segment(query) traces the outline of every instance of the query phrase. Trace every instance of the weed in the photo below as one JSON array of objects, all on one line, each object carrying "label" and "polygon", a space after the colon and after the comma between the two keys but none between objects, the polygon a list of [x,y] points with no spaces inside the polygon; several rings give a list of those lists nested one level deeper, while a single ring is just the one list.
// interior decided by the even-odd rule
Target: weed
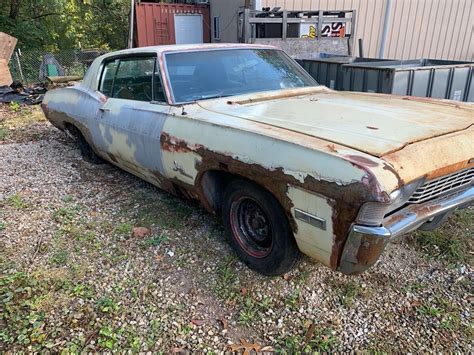
[{"label": "weed", "polygon": [[112,350],[117,342],[118,336],[117,332],[110,326],[103,326],[99,331],[99,336],[98,343],[102,348],[106,348],[107,349]]},{"label": "weed", "polygon": [[248,326],[255,320],[257,313],[257,308],[255,303],[251,297],[246,297],[243,302],[243,307],[241,311],[240,312],[238,320],[240,324]]},{"label": "weed", "polygon": [[28,208],[28,203],[24,201],[24,200],[20,195],[14,194],[16,195],[12,195],[8,198],[7,199],[7,204],[17,209],[24,209]]},{"label": "weed", "polygon": [[441,315],[441,309],[435,306],[424,302],[421,306],[417,308],[418,313],[424,315],[428,316],[433,317],[439,318]]},{"label": "weed", "polygon": [[0,219],[0,231],[6,228],[7,224],[5,221],[1,221]]},{"label": "weed", "polygon": [[73,288],[72,293],[74,296],[79,297],[85,299],[92,299],[94,295],[94,293],[92,289],[89,285],[82,284],[78,284]]},{"label": "weed", "polygon": [[147,337],[146,341],[148,348],[152,348],[155,344],[158,339],[159,338],[160,338],[163,332],[163,324],[157,320],[151,320],[150,325],[147,333]]},{"label": "weed", "polygon": [[103,296],[98,300],[97,300],[96,304],[99,310],[104,313],[114,313],[119,310],[119,306],[113,299],[108,296]]},{"label": "weed", "polygon": [[236,276],[234,264],[235,264],[236,260],[234,256],[229,256],[219,265],[218,270],[218,278],[217,283],[214,288],[215,293],[220,297],[225,300],[236,300],[240,294],[239,293],[234,284],[237,276]]},{"label": "weed", "polygon": [[258,303],[259,308],[264,312],[265,312],[272,308],[274,304],[272,299],[270,297],[264,296],[262,300],[259,302]]},{"label": "weed", "polygon": [[332,328],[324,326],[320,327],[312,326],[311,330],[303,328],[304,332],[302,331],[299,333],[291,335],[287,335],[282,338],[276,340],[277,346],[276,351],[280,353],[295,354],[318,352],[329,352],[338,345],[339,341],[333,334]]},{"label": "weed", "polygon": [[69,195],[65,195],[67,196],[64,196],[62,200],[64,201],[62,202],[68,203],[72,202],[74,200],[73,196]]},{"label": "weed", "polygon": [[81,206],[79,205],[68,205],[64,207],[61,207],[55,211],[53,213],[53,218],[57,223],[66,224],[71,223],[77,215],[80,210],[81,210]]},{"label": "weed", "polygon": [[287,295],[284,299],[284,303],[287,308],[291,310],[295,310],[297,309],[300,302],[301,291],[300,287],[297,287],[294,293]]},{"label": "weed", "polygon": [[129,235],[131,232],[133,228],[133,225],[129,223],[122,223],[118,225],[117,225],[114,230],[115,233],[121,235]]},{"label": "weed", "polygon": [[187,324],[184,324],[181,329],[181,331],[184,335],[188,335],[192,330],[192,329],[191,325]]},{"label": "weed", "polygon": [[147,239],[143,242],[144,247],[156,247],[163,243],[167,241],[167,237],[163,234],[159,235],[154,235]]},{"label": "weed", "polygon": [[65,283],[63,278],[50,272],[43,275],[39,272],[28,275],[22,272],[7,274],[0,275],[0,309],[5,310],[1,314],[2,327],[0,331],[0,341],[6,344],[11,344],[16,343],[23,346],[31,346],[32,351],[36,351],[44,346],[48,347],[47,336],[47,322],[45,318],[46,314],[40,306],[43,303],[54,293],[55,297],[63,297],[64,295],[61,291],[65,289]]},{"label": "weed", "polygon": [[339,288],[339,294],[338,296],[341,303],[343,305],[347,307],[352,307],[353,304],[356,297],[358,297],[361,293],[361,286],[355,281],[349,281],[345,283]]},{"label": "weed", "polygon": [[9,131],[8,129],[4,127],[0,127],[0,141],[1,141],[5,140],[8,136],[9,135]]},{"label": "weed", "polygon": [[11,111],[15,112],[19,112],[21,108],[21,106],[18,102],[12,101],[11,103],[10,101],[9,107]]},{"label": "weed", "polygon": [[68,253],[66,250],[62,249],[56,251],[51,255],[50,260],[51,262],[59,266],[65,265],[68,259]]}]

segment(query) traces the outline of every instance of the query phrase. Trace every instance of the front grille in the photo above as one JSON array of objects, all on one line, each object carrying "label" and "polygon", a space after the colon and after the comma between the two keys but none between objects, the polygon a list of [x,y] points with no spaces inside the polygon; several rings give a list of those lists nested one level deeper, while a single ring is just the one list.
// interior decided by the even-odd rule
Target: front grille
[{"label": "front grille", "polygon": [[473,183],[474,179],[474,168],[459,171],[452,174],[429,181],[417,189],[407,202],[410,204],[421,203],[448,193]]}]

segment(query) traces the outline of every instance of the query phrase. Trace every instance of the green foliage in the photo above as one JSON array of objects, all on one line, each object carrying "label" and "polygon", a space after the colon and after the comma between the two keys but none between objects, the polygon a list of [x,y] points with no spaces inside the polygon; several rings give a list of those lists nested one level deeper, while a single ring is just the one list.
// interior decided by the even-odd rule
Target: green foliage
[{"label": "green foliage", "polygon": [[119,310],[119,306],[113,299],[108,296],[102,296],[97,302],[97,306],[100,311],[104,313],[113,313]]},{"label": "green foliage", "polygon": [[14,111],[12,112],[16,112],[20,111],[21,107],[21,105],[17,102],[11,102],[9,106],[10,106],[10,110]]},{"label": "green foliage", "polygon": [[19,39],[18,46],[22,49],[30,49],[37,48],[53,52],[59,49],[65,49],[82,47],[87,48],[104,48],[117,49],[125,47],[128,36],[128,20],[130,8],[130,0],[37,0],[33,1],[19,0],[2,0],[0,4],[0,27],[3,31]]},{"label": "green foliage", "polygon": [[114,231],[115,231],[116,234],[125,235],[129,235],[131,232],[133,228],[133,225],[130,223],[120,223],[122,224],[117,225]]},{"label": "green foliage", "polygon": [[467,208],[467,209],[457,211],[442,225],[438,229],[429,232],[421,231],[415,231],[409,240],[417,249],[432,257],[436,258],[441,257],[445,258],[449,262],[454,264],[465,263],[473,266],[474,260],[472,251],[473,249],[473,242],[472,237],[474,230],[474,209]]}]

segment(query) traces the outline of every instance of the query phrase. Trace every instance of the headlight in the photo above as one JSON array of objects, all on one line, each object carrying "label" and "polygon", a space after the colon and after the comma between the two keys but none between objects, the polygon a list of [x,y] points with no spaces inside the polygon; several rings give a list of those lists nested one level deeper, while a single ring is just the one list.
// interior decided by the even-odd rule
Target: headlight
[{"label": "headlight", "polygon": [[371,226],[380,226],[382,223],[385,215],[403,206],[416,190],[420,186],[424,183],[425,179],[422,178],[400,188],[400,189],[393,191],[390,195],[390,203],[368,202],[362,205],[356,221],[359,224]]}]

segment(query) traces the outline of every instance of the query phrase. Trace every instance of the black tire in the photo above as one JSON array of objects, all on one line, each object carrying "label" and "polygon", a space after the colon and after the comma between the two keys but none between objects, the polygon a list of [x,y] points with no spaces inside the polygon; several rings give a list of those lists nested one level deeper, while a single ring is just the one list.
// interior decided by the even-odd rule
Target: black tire
[{"label": "black tire", "polygon": [[301,256],[286,216],[278,201],[271,193],[245,180],[235,180],[227,186],[224,196],[222,212],[224,224],[230,244],[240,258],[247,266],[264,275],[273,276],[284,274],[296,266]]},{"label": "black tire", "polygon": [[102,164],[104,163],[103,159],[98,156],[93,150],[92,148],[85,139],[81,133],[79,133],[78,136],[78,143],[82,158],[86,161],[93,164]]}]

